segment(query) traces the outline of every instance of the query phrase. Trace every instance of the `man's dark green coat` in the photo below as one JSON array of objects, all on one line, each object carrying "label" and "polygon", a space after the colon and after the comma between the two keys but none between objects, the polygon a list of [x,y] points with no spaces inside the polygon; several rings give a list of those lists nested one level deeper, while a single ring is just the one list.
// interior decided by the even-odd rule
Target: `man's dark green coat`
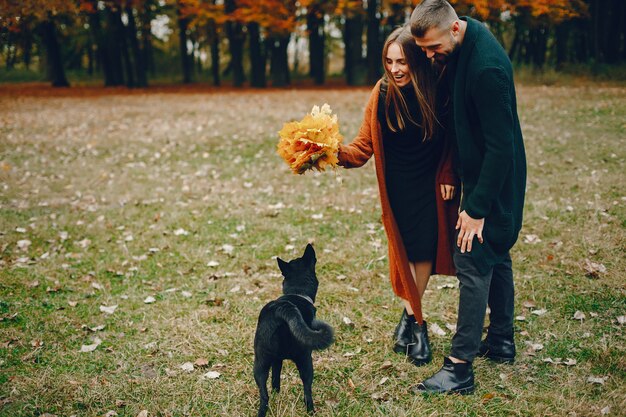
[{"label": "man's dark green coat", "polygon": [[487,28],[473,18],[463,18],[468,22],[452,77],[452,95],[454,126],[458,151],[460,173],[463,184],[463,197],[460,208],[474,219],[486,218],[483,232],[484,244],[480,244],[476,238],[472,245],[472,255],[479,269],[483,271],[500,262],[516,241],[521,228],[526,182],[526,159],[521,129],[517,113],[516,96],[511,63],[504,50]]}]

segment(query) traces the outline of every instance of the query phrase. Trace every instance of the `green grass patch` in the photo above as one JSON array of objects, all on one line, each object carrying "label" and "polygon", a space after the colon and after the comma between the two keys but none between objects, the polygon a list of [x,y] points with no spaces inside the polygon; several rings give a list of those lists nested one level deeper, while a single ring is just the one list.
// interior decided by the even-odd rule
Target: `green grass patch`
[{"label": "green grass patch", "polygon": [[[252,376],[252,345],[257,317],[263,305],[281,294],[281,280],[275,257],[287,260],[300,256],[307,242],[314,242],[318,258],[318,317],[335,326],[337,342],[328,350],[314,354],[315,380],[313,388],[318,416],[382,416],[455,415],[474,416],[599,415],[607,405],[616,414],[622,407],[626,341],[619,317],[626,314],[626,300],[623,282],[626,216],[623,187],[626,153],[623,146],[626,90],[621,81],[595,83],[574,77],[541,84],[521,83],[518,99],[528,158],[529,177],[524,229],[512,253],[517,286],[516,333],[518,356],[514,366],[496,365],[482,359],[475,360],[477,391],[472,397],[412,395],[410,387],[438,370],[448,350],[456,318],[458,290],[455,277],[432,277],[423,303],[429,325],[437,324],[446,335],[431,334],[434,362],[418,369],[391,351],[391,336],[403,308],[389,286],[386,238],[381,224],[378,192],[372,162],[360,169],[293,175],[275,153],[277,136],[283,122],[301,118],[315,104],[329,103],[338,116],[347,143],[357,133],[368,92],[364,90],[314,90],[248,91],[239,93],[114,95],[105,97],[0,98],[8,123],[1,128],[0,165],[0,416],[23,417],[43,414],[101,416],[110,411],[134,417],[143,409],[156,416],[254,416],[259,398]],[[284,371],[281,393],[270,398],[271,416],[305,415],[302,390],[295,366],[287,364]],[[189,373],[182,364],[205,359]],[[203,379],[208,370],[221,373],[219,379]],[[549,363],[559,358],[576,360],[575,364]],[[95,344],[101,340],[92,352],[80,352],[83,347]],[[589,377],[605,378],[603,384],[587,382]],[[117,306],[112,315],[100,310]]]}]

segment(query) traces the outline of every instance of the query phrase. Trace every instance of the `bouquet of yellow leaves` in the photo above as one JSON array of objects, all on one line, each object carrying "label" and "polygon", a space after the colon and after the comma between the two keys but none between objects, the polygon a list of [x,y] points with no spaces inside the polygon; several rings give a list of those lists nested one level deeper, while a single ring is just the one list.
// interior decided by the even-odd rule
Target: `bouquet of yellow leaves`
[{"label": "bouquet of yellow leaves", "polygon": [[306,170],[315,168],[320,171],[324,170],[326,166],[336,167],[338,161],[337,156],[338,148],[344,137],[340,134],[336,115],[333,115],[329,104],[324,104],[321,109],[316,105],[301,121],[297,121],[285,123],[279,134],[280,138],[277,149],[278,154],[287,162],[294,173],[303,174]]}]

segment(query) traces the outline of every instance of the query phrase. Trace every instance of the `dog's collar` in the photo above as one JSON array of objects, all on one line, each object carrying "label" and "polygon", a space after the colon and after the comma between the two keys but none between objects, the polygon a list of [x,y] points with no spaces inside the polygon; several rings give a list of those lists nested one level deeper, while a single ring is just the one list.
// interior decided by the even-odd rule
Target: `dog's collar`
[{"label": "dog's collar", "polygon": [[284,294],[284,296],[297,296],[302,298],[306,300],[313,305],[314,305],[314,303],[312,299],[309,296],[300,294]]}]

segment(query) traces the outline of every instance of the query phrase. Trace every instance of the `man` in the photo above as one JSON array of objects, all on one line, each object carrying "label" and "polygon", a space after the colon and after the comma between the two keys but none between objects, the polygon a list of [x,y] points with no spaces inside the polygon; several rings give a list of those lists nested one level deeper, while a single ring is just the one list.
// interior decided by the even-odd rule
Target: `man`
[{"label": "man", "polygon": [[[460,174],[462,181],[462,199],[457,227],[458,235],[453,258],[459,281],[460,293],[457,325],[449,357],[444,358],[444,365],[436,374],[414,387],[418,392],[471,394],[474,390],[473,360],[479,354],[495,361],[513,363],[515,356],[513,328],[514,290],[511,259],[509,253],[521,228],[526,179],[526,163],[524,146],[516,106],[516,98],[511,63],[502,47],[484,25],[471,18],[459,18],[450,4],[443,0],[424,0],[415,9],[411,17],[411,30],[416,42],[431,60],[444,67],[450,92],[452,110],[448,128],[456,139]],[[487,303],[491,311],[487,337],[481,342],[482,330]]]}]

